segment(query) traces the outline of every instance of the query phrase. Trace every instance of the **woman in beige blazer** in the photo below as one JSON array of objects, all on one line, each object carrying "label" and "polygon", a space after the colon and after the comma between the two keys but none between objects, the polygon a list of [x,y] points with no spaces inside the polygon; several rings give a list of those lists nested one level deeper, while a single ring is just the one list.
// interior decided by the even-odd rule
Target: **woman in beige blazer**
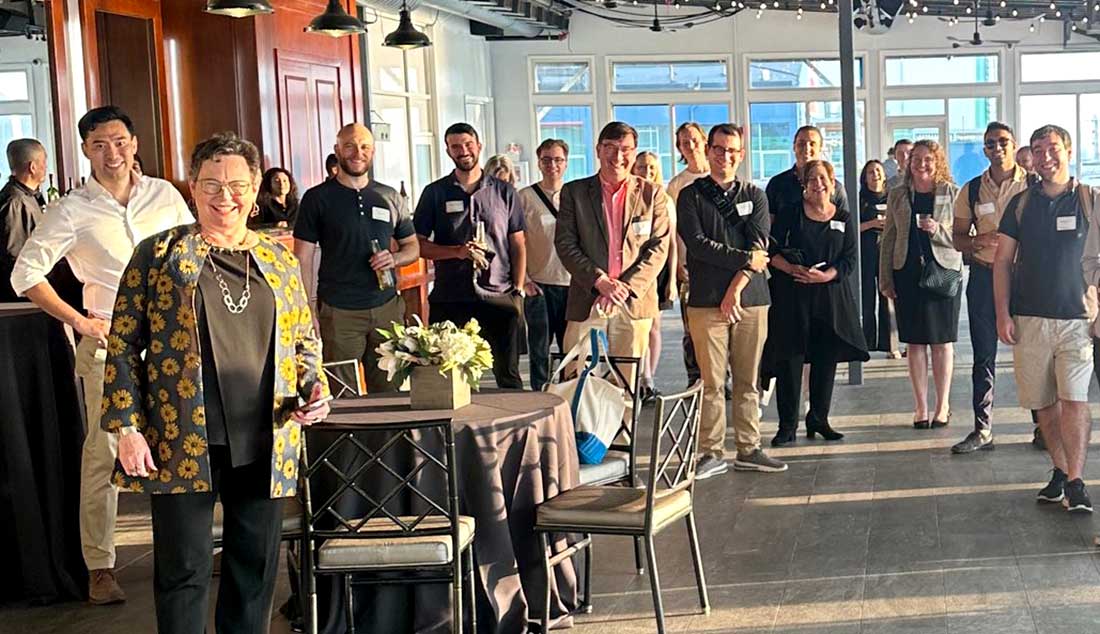
[{"label": "woman in beige blazer", "polygon": [[[961,292],[947,298],[919,287],[924,262],[931,258],[942,267],[957,271],[962,269],[961,254],[954,249],[952,236],[953,206],[957,190],[951,179],[944,151],[937,142],[922,139],[915,144],[902,183],[891,190],[888,197],[886,221],[880,244],[879,277],[882,293],[896,302],[899,339],[908,344],[908,365],[915,401],[913,425],[919,429],[947,426],[950,418],[949,399],[953,365],[953,343],[957,338]],[[935,408],[930,418],[927,402],[929,349],[936,392]]]}]

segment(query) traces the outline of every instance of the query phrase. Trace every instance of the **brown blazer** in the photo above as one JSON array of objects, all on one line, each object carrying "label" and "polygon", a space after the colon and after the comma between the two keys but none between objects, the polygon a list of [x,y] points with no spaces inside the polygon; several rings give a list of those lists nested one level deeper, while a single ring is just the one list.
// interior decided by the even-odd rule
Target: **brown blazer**
[{"label": "brown blazer", "polygon": [[[570,321],[583,321],[589,318],[597,293],[594,287],[596,280],[608,270],[608,230],[602,203],[601,183],[597,174],[590,177],[569,182],[562,188],[555,240],[555,245],[559,258],[571,275],[565,318]],[[656,280],[668,256],[670,245],[670,228],[666,197],[661,187],[631,174],[628,178],[623,229],[623,272],[618,278],[630,287],[631,297],[627,302],[627,315],[635,319],[655,318],[659,311]],[[639,232],[648,224],[649,234]]]},{"label": "brown blazer", "polygon": [[[911,200],[912,193],[908,185],[904,183],[889,190],[885,227],[880,239],[879,252],[879,279],[880,291],[894,290],[893,272],[903,268],[908,256],[910,218],[912,213]],[[945,182],[936,185],[933,217],[939,224],[939,229],[930,236],[932,255],[940,266],[958,271],[963,269],[962,255],[954,249],[953,235],[954,205],[959,190],[953,184]]]}]

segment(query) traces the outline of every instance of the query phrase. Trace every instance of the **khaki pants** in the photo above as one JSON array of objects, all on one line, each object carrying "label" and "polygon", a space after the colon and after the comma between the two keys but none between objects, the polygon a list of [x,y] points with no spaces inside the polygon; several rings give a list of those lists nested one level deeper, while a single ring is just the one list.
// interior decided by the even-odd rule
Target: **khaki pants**
[{"label": "khaki pants", "polygon": [[721,458],[724,454],[726,427],[724,385],[728,367],[732,380],[732,414],[736,448],[739,453],[748,454],[760,446],[758,380],[759,366],[768,330],[768,306],[743,308],[743,320],[732,325],[718,308],[687,307],[688,323],[704,386],[700,435],[700,452]]},{"label": "khaki pants", "polygon": [[[318,319],[323,346],[323,361],[328,362],[354,360],[362,360],[369,393],[397,391],[398,386],[387,380],[387,373],[378,368],[376,349],[383,341],[376,329],[381,328],[389,330],[393,322],[404,323],[404,301],[398,296],[388,302],[375,308],[360,310],[349,310],[332,307],[319,300]],[[336,373],[347,385],[356,386],[354,376],[345,376],[341,369]]]},{"label": "khaki pants", "polygon": [[[643,358],[647,350],[652,319],[633,319],[621,315],[617,309],[610,318],[593,317],[583,322],[567,321],[563,349],[567,351],[573,348],[583,337],[587,337],[591,327],[605,331],[609,338],[609,355]],[[635,387],[638,378],[636,372],[629,372],[624,368],[623,373],[631,384],[631,390]],[[640,370],[640,362],[636,369]]]},{"label": "khaki pants", "polygon": [[100,423],[106,350],[98,347],[94,338],[84,337],[77,346],[75,360],[77,374],[82,380],[86,412],[87,430],[82,452],[79,520],[83,557],[89,570],[114,568],[116,556],[114,538],[116,522],[118,489],[110,482],[117,455],[117,435],[101,430]]}]

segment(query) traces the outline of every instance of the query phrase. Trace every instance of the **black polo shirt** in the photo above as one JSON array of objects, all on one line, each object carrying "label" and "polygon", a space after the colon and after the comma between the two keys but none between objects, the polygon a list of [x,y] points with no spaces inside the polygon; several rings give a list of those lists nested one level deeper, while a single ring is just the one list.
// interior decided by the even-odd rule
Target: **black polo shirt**
[{"label": "black polo shirt", "polygon": [[[478,276],[478,287],[490,292],[505,293],[515,289],[511,268],[509,235],[526,230],[524,218],[514,186],[486,174],[472,191],[468,194],[458,182],[453,172],[427,186],[420,197],[413,219],[416,233],[442,246],[458,246],[474,239],[477,221],[485,224],[486,238],[493,253],[488,270]],[[478,300],[473,288],[473,263],[469,260],[447,259],[435,261],[435,283],[430,296],[430,302],[461,302]]]},{"label": "black polo shirt", "polygon": [[377,240],[381,248],[389,248],[391,238],[402,240],[415,234],[403,199],[392,187],[373,181],[361,190],[348,188],[333,178],[308,190],[302,198],[294,228],[294,238],[321,245],[321,253],[317,292],[319,300],[333,307],[349,310],[363,310],[377,307],[391,300],[396,294],[395,288],[379,289],[376,274],[370,266],[371,240]]},{"label": "black polo shirt", "polygon": [[[765,188],[771,215],[780,215],[790,210],[800,209],[803,197],[802,185],[797,174],[796,167],[792,166],[791,168],[772,177]],[[837,208],[838,212],[842,211],[848,214],[849,210],[845,189],[839,181],[835,181],[835,191],[831,201]]]},{"label": "black polo shirt", "polygon": [[1026,190],[1028,199],[1018,224],[1016,210],[1024,192],[1017,194],[1009,203],[1001,220],[999,232],[1017,241],[1018,245],[1010,298],[1010,314],[1067,320],[1088,318],[1084,297],[1087,289],[1081,263],[1088,227],[1088,220],[1080,207],[1077,189],[1079,185],[1074,179],[1069,188],[1052,200],[1043,191],[1041,182],[1034,184]]}]

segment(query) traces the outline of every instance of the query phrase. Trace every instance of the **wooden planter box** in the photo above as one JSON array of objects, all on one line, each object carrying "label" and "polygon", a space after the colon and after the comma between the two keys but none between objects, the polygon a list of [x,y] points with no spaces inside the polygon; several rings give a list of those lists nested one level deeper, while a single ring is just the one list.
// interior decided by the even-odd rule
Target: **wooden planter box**
[{"label": "wooden planter box", "polygon": [[413,368],[410,379],[411,408],[417,410],[452,409],[458,409],[471,403],[471,388],[457,372],[451,372],[449,376],[440,374],[438,366],[420,366]]}]

